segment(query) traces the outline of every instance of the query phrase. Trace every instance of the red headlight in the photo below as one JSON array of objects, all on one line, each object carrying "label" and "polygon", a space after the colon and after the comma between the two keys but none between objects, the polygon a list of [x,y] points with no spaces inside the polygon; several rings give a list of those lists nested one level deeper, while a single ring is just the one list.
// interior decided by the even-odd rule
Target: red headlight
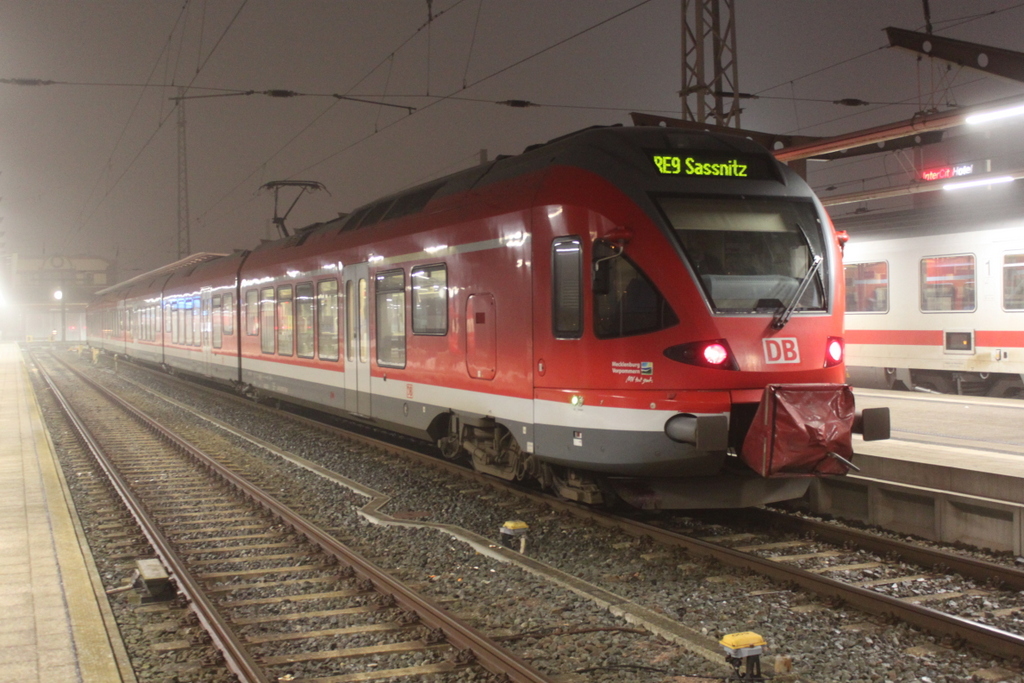
[{"label": "red headlight", "polygon": [[824,367],[833,367],[843,362],[844,356],[844,340],[840,337],[828,337],[826,345],[826,351]]},{"label": "red headlight", "polygon": [[728,360],[729,354],[725,346],[719,343],[711,343],[704,347],[702,354],[705,361],[709,364],[715,366],[720,366]]},{"label": "red headlight", "polygon": [[726,340],[725,339],[685,343],[665,349],[664,354],[667,358],[679,362],[701,367],[730,370],[740,370]]}]

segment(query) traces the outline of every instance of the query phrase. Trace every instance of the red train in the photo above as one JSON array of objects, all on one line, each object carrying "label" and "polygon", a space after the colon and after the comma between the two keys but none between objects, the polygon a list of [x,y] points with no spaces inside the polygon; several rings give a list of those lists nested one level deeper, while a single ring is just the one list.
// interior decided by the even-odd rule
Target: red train
[{"label": "red train", "polygon": [[233,383],[251,395],[269,396],[362,420],[436,443],[447,458],[468,458],[477,469],[508,479],[532,478],[572,499],[595,503],[617,496],[640,507],[681,508],[740,507],[802,496],[812,476],[846,473],[854,424],[884,437],[888,414],[854,415],[852,394],[843,381],[843,283],[840,244],[822,207],[802,179],[747,139],[660,128],[591,128],[373,202],[342,218],[303,229],[293,236],[230,256],[198,255],[105,290],[89,311],[89,343],[110,352]]}]

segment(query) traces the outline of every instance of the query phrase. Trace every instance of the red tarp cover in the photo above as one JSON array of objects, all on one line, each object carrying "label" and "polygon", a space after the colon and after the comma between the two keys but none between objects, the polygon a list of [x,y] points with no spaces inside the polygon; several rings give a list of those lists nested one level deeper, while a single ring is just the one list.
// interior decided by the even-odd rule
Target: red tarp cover
[{"label": "red tarp cover", "polygon": [[796,384],[792,385],[770,385],[766,387],[755,417],[743,444],[740,458],[763,477],[795,475],[844,474],[849,470],[841,461],[826,454],[833,452],[849,461],[852,457],[852,430],[855,414],[853,393],[849,386],[833,384]]}]

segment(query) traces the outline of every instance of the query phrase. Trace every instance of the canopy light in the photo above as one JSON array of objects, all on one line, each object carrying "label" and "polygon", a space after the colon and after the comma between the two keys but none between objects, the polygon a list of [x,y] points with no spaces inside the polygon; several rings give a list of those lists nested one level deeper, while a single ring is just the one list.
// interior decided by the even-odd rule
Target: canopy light
[{"label": "canopy light", "polygon": [[967,116],[964,121],[968,124],[979,124],[1020,115],[1024,115],[1024,104],[988,112],[984,112]]},{"label": "canopy light", "polygon": [[1013,182],[1016,179],[1012,176],[1000,176],[985,178],[979,178],[974,180],[964,181],[956,181],[948,183],[942,186],[943,190],[953,190]]}]

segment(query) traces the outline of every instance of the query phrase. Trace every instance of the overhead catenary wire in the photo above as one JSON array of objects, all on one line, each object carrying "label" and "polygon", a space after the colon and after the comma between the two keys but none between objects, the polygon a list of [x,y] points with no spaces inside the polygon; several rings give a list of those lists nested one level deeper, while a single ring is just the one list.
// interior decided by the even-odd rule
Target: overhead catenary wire
[{"label": "overhead catenary wire", "polygon": [[[489,80],[507,71],[606,24],[652,2],[652,0],[641,0],[623,10],[601,20],[565,38],[534,52],[527,56],[474,81],[460,90],[441,96],[421,107],[408,116],[392,121],[379,129],[364,135],[346,144],[327,155],[295,171],[287,176],[290,179],[296,178],[350,150],[395,126],[399,123],[406,122],[412,117],[417,116],[443,102],[450,100],[458,100],[464,97],[459,93]],[[213,211],[241,186],[244,180],[210,206],[201,214],[201,218],[207,216]],[[384,62],[382,61],[369,72],[373,73]],[[450,10],[461,4],[465,0],[459,0]],[[300,131],[288,144],[301,136]],[[246,179],[250,178],[258,171],[252,171]],[[407,45],[412,37],[403,42],[402,46]],[[284,148],[280,148],[273,156],[277,156]],[[366,75],[356,85],[367,79]],[[417,31],[424,30],[422,25]],[[437,13],[435,19],[442,14]],[[302,132],[309,129],[308,125]]]},{"label": "overhead catenary wire", "polygon": [[[68,232],[64,240],[65,247],[71,239],[81,233],[97,213],[105,201],[113,192],[164,127],[174,111],[173,107],[159,122],[156,128],[131,160],[87,217],[73,230]],[[188,90],[213,56],[224,38],[237,20],[249,0],[241,0],[240,6],[208,54],[205,60],[200,64],[188,85],[184,87],[184,93]],[[181,12],[183,13],[188,4],[187,0]]]}]

